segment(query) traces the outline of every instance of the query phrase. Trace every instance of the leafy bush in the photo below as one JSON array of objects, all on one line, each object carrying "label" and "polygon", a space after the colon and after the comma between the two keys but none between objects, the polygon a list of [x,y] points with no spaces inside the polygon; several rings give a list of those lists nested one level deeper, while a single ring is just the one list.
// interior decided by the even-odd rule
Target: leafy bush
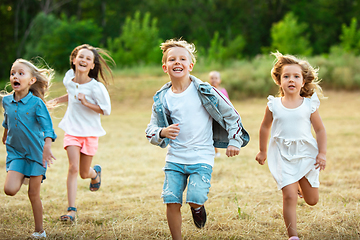
[{"label": "leafy bush", "polygon": [[[358,55],[360,54],[360,31],[357,26],[357,19],[353,17],[349,26],[346,26],[344,23],[342,26],[342,32],[340,36],[341,43],[340,44],[340,48],[342,51],[355,53],[353,54]],[[337,51],[333,47],[332,51]]]},{"label": "leafy bush", "polygon": [[162,41],[159,37],[159,31],[157,27],[157,19],[150,19],[150,13],[146,13],[143,19],[141,20],[140,12],[138,11],[134,14],[134,19],[127,17],[125,23],[122,28],[122,34],[118,37],[107,41],[109,51],[110,51],[117,65],[128,66],[136,64],[142,64],[161,63],[161,58],[162,54],[159,46]]},{"label": "leafy bush", "polygon": [[294,13],[290,12],[285,15],[283,20],[277,23],[273,24],[271,31],[271,38],[272,42],[270,48],[262,48],[263,52],[267,54],[271,51],[273,52],[277,50],[283,54],[302,55],[308,56],[312,54],[312,49],[309,40],[309,36],[306,32],[308,27],[306,23],[298,23],[297,18]]},{"label": "leafy bush", "polygon": [[238,35],[237,37],[232,40],[229,41],[225,47],[224,43],[224,39],[219,37],[219,32],[215,32],[215,33],[210,43],[210,46],[207,53],[207,59],[206,57],[207,62],[211,63],[212,62],[218,62],[225,63],[231,60],[237,59],[241,59],[243,50],[246,44],[245,40],[242,35]]}]

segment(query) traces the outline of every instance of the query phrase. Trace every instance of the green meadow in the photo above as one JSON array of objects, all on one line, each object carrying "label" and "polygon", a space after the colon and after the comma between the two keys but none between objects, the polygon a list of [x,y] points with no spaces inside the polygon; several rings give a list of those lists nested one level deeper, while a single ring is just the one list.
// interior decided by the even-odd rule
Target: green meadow
[{"label": "green meadow", "polygon": [[[63,131],[57,127],[66,110],[66,104],[50,111],[58,138],[51,147],[56,159],[47,172],[47,178],[42,185],[41,195],[44,211],[44,227],[49,239],[171,239],[165,215],[166,208],[160,197],[164,178],[163,170],[166,150],[150,144],[145,137],[145,129],[150,119],[153,93],[169,80],[160,69],[145,68],[138,71],[115,71],[114,85],[109,86],[112,103],[112,115],[102,118],[102,124],[108,134],[100,138],[99,149],[93,160],[93,164],[100,164],[103,168],[101,189],[96,192],[89,192],[89,180],[83,180],[78,176],[78,188],[76,206],[78,210],[75,223],[65,224],[57,219],[66,212],[67,205],[66,182],[68,163],[66,152],[62,147]],[[266,165],[261,166],[254,160],[258,150],[258,133],[266,105],[266,96],[242,98],[234,96],[233,103],[240,114],[244,125],[251,137],[250,143],[240,151],[240,155],[232,158],[225,157],[225,151],[221,149],[221,157],[216,159],[211,184],[209,199],[205,204],[208,214],[208,219],[204,229],[198,230],[193,223],[189,206],[183,204],[182,213],[182,230],[184,239],[287,239],[286,231],[282,215],[282,196]],[[327,99],[321,100],[320,113],[327,130],[328,147],[327,152],[327,167],[320,175],[320,200],[316,206],[309,206],[299,197],[297,209],[298,232],[301,239],[360,239],[360,233],[360,103],[360,91],[336,91],[324,89]],[[34,230],[33,216],[27,194],[27,186],[24,185],[15,197],[10,197],[0,192],[0,239],[26,239]],[[0,171],[0,184],[4,183],[6,175],[5,166],[6,151],[4,145],[0,150]],[[52,85],[50,99],[66,93],[60,80]],[[207,72],[193,73],[206,82]],[[224,85],[229,86],[225,78]],[[268,73],[268,81],[272,81]],[[229,77],[231,73],[224,74]]]}]

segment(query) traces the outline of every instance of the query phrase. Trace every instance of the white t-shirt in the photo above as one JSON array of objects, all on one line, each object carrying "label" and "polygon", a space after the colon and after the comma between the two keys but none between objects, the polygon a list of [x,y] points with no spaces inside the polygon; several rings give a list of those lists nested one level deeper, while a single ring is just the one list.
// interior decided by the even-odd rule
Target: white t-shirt
[{"label": "white t-shirt", "polygon": [[179,123],[180,130],[179,134],[175,140],[170,140],[169,146],[166,158],[166,161],[184,164],[190,164],[205,163],[213,166],[214,162],[213,131],[212,133],[212,119],[203,106],[198,95],[198,91],[192,81],[188,88],[184,92],[176,94],[170,88],[165,95],[164,100],[164,105],[166,113],[169,114],[174,124]]},{"label": "white t-shirt", "polygon": [[109,115],[111,111],[111,104],[109,95],[107,90],[103,84],[93,79],[89,82],[84,84],[79,84],[72,81],[74,77],[74,72],[71,68],[65,75],[63,82],[67,90],[68,96],[68,107],[64,117],[59,124],[59,127],[64,130],[67,134],[82,137],[87,137],[92,136],[99,137],[107,134],[101,125],[100,114],[83,105],[77,98],[79,92],[85,95],[87,101],[93,104],[99,105],[105,115]]}]

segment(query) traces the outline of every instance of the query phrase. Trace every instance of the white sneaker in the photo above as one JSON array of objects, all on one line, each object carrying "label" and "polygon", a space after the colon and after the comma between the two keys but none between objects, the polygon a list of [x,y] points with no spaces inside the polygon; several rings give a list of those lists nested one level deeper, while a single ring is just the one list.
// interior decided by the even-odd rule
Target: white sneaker
[{"label": "white sneaker", "polygon": [[46,233],[44,230],[41,232],[34,232],[31,236],[31,238],[39,239],[44,238],[46,238]]},{"label": "white sneaker", "polygon": [[219,158],[221,156],[220,152],[219,152],[215,154],[215,158]]}]

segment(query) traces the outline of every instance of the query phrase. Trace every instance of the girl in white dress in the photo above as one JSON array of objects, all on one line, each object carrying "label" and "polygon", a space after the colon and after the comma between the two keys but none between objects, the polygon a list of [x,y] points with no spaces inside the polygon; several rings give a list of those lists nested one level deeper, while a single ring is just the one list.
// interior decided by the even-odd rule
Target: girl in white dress
[{"label": "girl in white dress", "polygon": [[[317,93],[322,97],[322,90],[318,84],[317,71],[306,61],[298,59],[290,55],[283,55],[278,52],[273,54],[277,59],[271,72],[272,78],[279,87],[279,97],[269,96],[264,118],[260,126],[259,141],[260,152],[256,155],[256,159],[262,166],[267,158],[270,171],[277,183],[279,189],[281,189],[283,194],[283,214],[289,240],[298,240],[296,224],[296,209],[298,194],[302,196],[308,205],[313,205],[317,204],[319,197],[318,189],[319,185],[319,171],[324,170],[326,165],[326,132],[318,110],[320,104]],[[267,155],[267,144],[271,128],[271,134],[268,153]],[[311,124],[316,134],[316,141],[311,132]]]}]

